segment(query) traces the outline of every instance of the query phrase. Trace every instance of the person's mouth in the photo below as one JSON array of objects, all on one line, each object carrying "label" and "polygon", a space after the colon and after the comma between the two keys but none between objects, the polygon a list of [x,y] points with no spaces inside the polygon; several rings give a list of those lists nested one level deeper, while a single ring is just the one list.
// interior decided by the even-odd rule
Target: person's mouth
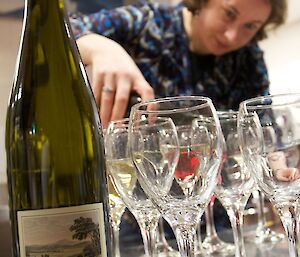
[{"label": "person's mouth", "polygon": [[216,44],[219,49],[223,49],[224,50],[229,49],[229,47],[228,43],[225,42],[221,40],[217,39],[216,40]]}]

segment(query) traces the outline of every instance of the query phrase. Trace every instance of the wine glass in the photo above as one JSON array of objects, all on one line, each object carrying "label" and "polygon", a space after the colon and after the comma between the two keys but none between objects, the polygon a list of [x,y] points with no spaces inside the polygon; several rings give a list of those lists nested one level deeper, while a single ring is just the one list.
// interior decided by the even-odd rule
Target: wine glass
[{"label": "wine glass", "polygon": [[[234,246],[231,244],[223,242],[218,236],[216,232],[214,223],[213,218],[213,208],[215,196],[212,196],[210,200],[208,205],[205,210],[206,232],[206,237],[202,244],[201,239],[200,232],[198,233],[197,244],[198,244],[197,255],[198,257],[213,254],[219,254],[226,255],[234,254],[235,250]],[[180,125],[176,127],[180,145],[191,145],[194,138],[193,139],[194,134],[192,130],[193,126]],[[186,177],[184,176],[189,175],[191,170],[194,170],[198,160],[195,159],[190,162],[190,166],[187,165],[185,158],[181,157],[180,161],[177,166],[176,173],[177,173],[177,177],[181,176]],[[201,140],[203,142],[209,144],[209,135],[207,135],[207,129],[201,129],[205,127],[199,127],[199,123],[197,125],[200,129],[203,133]],[[201,122],[199,120],[195,119],[194,122]],[[200,225],[199,223],[198,229]]]},{"label": "wine glass", "polygon": [[220,112],[218,115],[223,133],[225,149],[223,153],[223,158],[220,173],[219,182],[216,187],[215,190],[216,195],[226,210],[228,214],[232,227],[235,246],[235,257],[245,257],[245,251],[242,226],[243,224],[243,213],[245,206],[252,191],[253,190],[254,182],[249,170],[245,167],[240,149],[238,143],[237,120],[237,112]]},{"label": "wine glass", "polygon": [[[111,230],[110,229],[112,242],[111,243],[112,247],[111,248],[113,252],[112,251],[112,256],[117,257],[121,257],[120,250],[119,235],[121,219],[126,207],[123,201],[117,192],[112,182],[111,177],[107,176],[108,187],[109,199],[109,204],[110,210],[109,214]],[[110,170],[109,163],[106,163],[107,169]],[[105,137],[106,131],[106,129],[103,129],[103,133]]]},{"label": "wine glass", "polygon": [[[213,195],[205,211],[206,231],[206,236],[202,244],[202,248],[208,253],[213,255],[217,254],[218,255],[225,256],[234,254],[235,250],[234,244],[225,242],[224,241],[220,239],[216,231],[214,220],[214,204],[216,197],[217,196]],[[224,112],[218,112],[218,116],[223,113]]]},{"label": "wine glass", "polygon": [[127,119],[116,121],[111,121],[108,126],[105,137],[106,151],[106,159],[108,170],[108,174],[116,190],[127,207],[136,219],[141,231],[146,256],[155,256],[155,244],[156,228],[160,214],[144,192],[137,179],[136,171],[130,158],[128,143],[128,126],[129,120]]},{"label": "wine glass", "polygon": [[[284,238],[284,234],[276,232],[267,227],[266,223],[266,219],[264,209],[265,203],[264,205],[265,199],[264,193],[260,190],[258,188],[256,193],[257,194],[253,193],[253,197],[257,196],[256,202],[258,214],[258,225],[256,230],[255,237],[254,239],[255,243],[262,245],[263,244],[269,244],[269,243],[273,244],[278,242]],[[264,136],[264,140],[267,145],[270,144],[272,145],[276,140],[276,134],[273,128],[267,126],[262,128]]]},{"label": "wine glass", "polygon": [[[240,144],[246,164],[253,174],[260,189],[268,198],[277,210],[286,232],[288,239],[290,257],[294,257],[299,256],[297,248],[297,240],[298,225],[296,217],[299,199],[300,181],[299,163],[300,157],[299,145],[300,141],[300,129],[298,116],[300,111],[300,94],[285,94],[283,95],[278,95],[261,97],[250,99],[241,103],[239,111],[238,132],[239,132]],[[276,136],[270,137],[270,132]]]},{"label": "wine glass", "polygon": [[[265,197],[263,192],[257,188],[252,194],[253,198],[255,201],[256,208],[257,212],[257,218],[258,224],[254,235],[250,233],[247,237],[247,240],[250,241],[254,242],[262,247],[265,243],[265,245],[274,244],[280,241],[284,238],[284,234],[277,232],[274,231],[267,227],[266,217],[264,209],[265,209]],[[275,131],[267,128],[263,128],[265,136],[265,140],[274,140],[276,137]]]},{"label": "wine glass", "polygon": [[[134,105],[131,110],[130,143],[133,162],[137,168],[139,181],[147,194],[156,205],[163,216],[172,228],[176,237],[181,256],[194,256],[194,238],[196,233],[196,229],[205,208],[209,201],[217,181],[218,168],[221,162],[222,150],[222,145],[221,141],[222,135],[215,109],[210,99],[205,97],[197,96],[180,96],[178,97],[162,98]],[[156,143],[149,144],[147,138],[151,136],[151,129],[146,125],[151,123],[160,117],[168,117],[172,119],[176,126],[177,132],[180,130],[185,130],[178,139],[179,145],[180,156],[175,170],[169,167],[163,171],[160,167],[161,163],[156,159],[156,155],[168,156],[173,154],[173,152],[178,146],[166,146]],[[203,129],[197,125],[196,118],[205,117],[210,120],[214,125],[211,130]]]}]

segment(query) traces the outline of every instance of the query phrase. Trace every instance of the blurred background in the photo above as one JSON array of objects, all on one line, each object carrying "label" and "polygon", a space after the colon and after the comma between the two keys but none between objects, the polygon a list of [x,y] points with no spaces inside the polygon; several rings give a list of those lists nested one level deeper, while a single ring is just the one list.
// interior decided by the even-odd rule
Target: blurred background
[{"label": "blurred background", "polygon": [[[260,43],[265,52],[265,56],[269,72],[271,83],[271,93],[300,92],[299,82],[300,62],[300,0],[288,0],[289,10],[287,23],[275,32],[269,33],[269,38]],[[12,83],[14,72],[22,24],[24,0],[0,0],[0,31],[1,35],[0,46],[0,195],[6,181],[6,164],[4,144],[5,118],[7,105]],[[77,8],[84,12],[88,12],[103,7],[114,7],[123,2],[120,0],[68,0],[67,3],[68,10],[72,11]],[[175,4],[179,0],[156,0],[154,1],[168,4]],[[135,1],[134,0],[124,0],[123,4],[129,4]]]}]

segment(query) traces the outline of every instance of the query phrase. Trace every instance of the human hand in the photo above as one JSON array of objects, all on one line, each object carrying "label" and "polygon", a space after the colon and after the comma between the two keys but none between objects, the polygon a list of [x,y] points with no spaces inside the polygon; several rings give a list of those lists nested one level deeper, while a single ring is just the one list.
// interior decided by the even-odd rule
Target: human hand
[{"label": "human hand", "polygon": [[292,167],[288,167],[286,162],[286,158],[284,152],[278,151],[277,152],[273,152],[268,154],[268,161],[269,165],[272,170],[273,174],[276,178],[276,179],[280,181],[287,182],[296,180],[300,178],[300,172],[298,168]]},{"label": "human hand", "polygon": [[84,63],[92,66],[91,69],[91,73],[92,88],[95,98],[97,104],[100,108],[100,115],[102,124],[105,129],[109,121],[123,118],[127,108],[130,96],[133,92],[140,96],[142,101],[153,99],[155,97],[153,89],[145,79],[141,72],[127,52],[117,43],[107,38],[95,34],[91,34],[81,38],[77,41],[82,58]]},{"label": "human hand", "polygon": [[300,178],[300,173],[298,168],[280,168],[282,169],[278,169],[273,172],[277,180],[285,182],[294,181]]}]

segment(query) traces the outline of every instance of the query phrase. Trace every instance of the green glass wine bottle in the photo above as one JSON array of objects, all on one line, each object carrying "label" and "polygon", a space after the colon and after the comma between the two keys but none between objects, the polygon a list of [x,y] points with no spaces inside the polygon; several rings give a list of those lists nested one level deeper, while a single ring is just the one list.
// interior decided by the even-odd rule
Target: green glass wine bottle
[{"label": "green glass wine bottle", "polygon": [[108,200],[102,131],[96,105],[74,40],[70,28],[67,15],[64,9],[63,0],[27,0],[26,4],[22,34],[16,69],[16,73],[8,107],[6,123],[6,139],[7,169],[10,213],[13,238],[13,257],[36,256],[52,256],[55,252],[62,256],[110,256],[110,249],[108,209]]}]

